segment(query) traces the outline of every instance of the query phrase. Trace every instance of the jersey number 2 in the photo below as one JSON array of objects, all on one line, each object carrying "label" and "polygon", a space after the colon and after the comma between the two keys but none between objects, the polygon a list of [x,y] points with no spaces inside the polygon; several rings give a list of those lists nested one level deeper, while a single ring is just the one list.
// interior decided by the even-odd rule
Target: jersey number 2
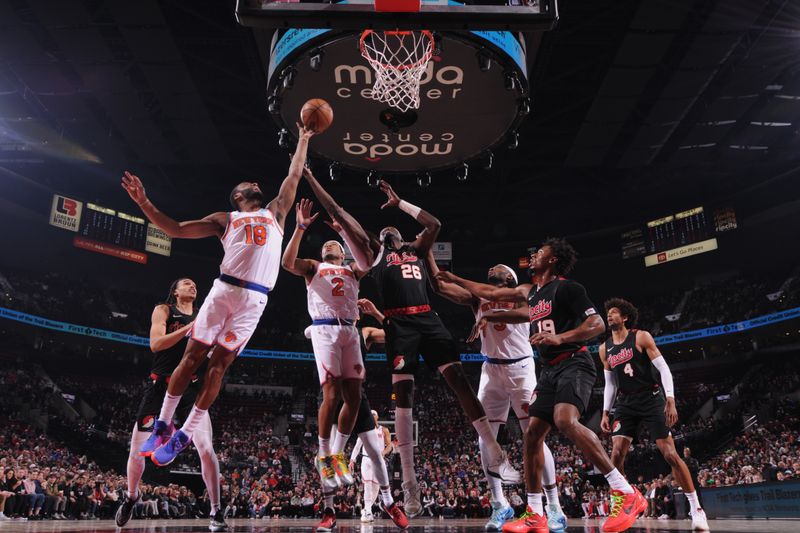
[{"label": "jersey number 2", "polygon": [[245,227],[246,241],[245,239],[246,244],[255,244],[259,246],[263,246],[266,242],[266,227],[261,225],[246,225]]},{"label": "jersey number 2", "polygon": [[401,267],[402,278],[407,279],[413,279],[422,280],[422,275],[419,266],[407,264],[403,264]]},{"label": "jersey number 2", "polygon": [[344,296],[345,294],[343,288],[345,283],[344,279],[338,277],[331,279],[331,283],[333,284],[332,293],[333,296]]}]

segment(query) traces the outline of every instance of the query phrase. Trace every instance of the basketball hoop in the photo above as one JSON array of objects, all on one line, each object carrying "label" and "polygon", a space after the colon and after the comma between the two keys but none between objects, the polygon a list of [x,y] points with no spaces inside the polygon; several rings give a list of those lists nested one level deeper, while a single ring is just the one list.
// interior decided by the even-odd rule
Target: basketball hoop
[{"label": "basketball hoop", "polygon": [[364,30],[360,40],[360,48],[362,56],[367,59],[375,72],[376,77],[371,96],[375,100],[385,103],[404,112],[410,109],[418,109],[420,105],[420,85],[421,79],[433,54],[434,40],[432,33],[428,30],[414,31],[382,31]]}]

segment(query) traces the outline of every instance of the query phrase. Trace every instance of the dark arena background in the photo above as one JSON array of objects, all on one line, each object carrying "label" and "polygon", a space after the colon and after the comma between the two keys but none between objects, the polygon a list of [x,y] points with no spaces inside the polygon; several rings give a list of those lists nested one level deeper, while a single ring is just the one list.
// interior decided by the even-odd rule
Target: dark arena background
[{"label": "dark arena background", "polygon": [[[485,284],[489,267],[507,264],[522,284],[542,285],[562,273],[537,266],[547,238],[565,238],[579,255],[568,278],[581,283],[602,322],[556,365],[537,341],[532,348],[538,383],[575,357],[591,358],[597,371],[579,418],[611,457],[613,437],[601,429],[607,386],[598,350],[616,344],[604,302],[621,297],[638,307],[638,329],[650,332],[672,375],[671,388],[643,353],[638,355],[658,396],[673,389],[678,420],[670,429],[676,452],[664,458],[649,423],[635,430],[623,473],[646,503],[619,532],[692,531],[696,512],[674,472],[683,459],[712,532],[790,532],[800,527],[800,2],[783,0],[526,0],[473,2],[388,0],[321,3],[287,0],[0,0],[0,531],[51,532],[112,531],[127,511],[129,531],[394,531],[385,498],[412,515],[395,425],[406,415],[392,380],[414,354],[390,345],[396,323],[362,312],[358,327],[388,329],[363,354],[364,394],[393,442],[384,449],[390,488],[365,510],[365,488],[371,481],[355,459],[350,486],[335,472],[336,489],[323,489],[318,471],[320,378],[307,328],[311,325],[304,281],[279,265],[297,225],[294,203],[311,198],[322,220],[330,218],[307,178],[300,177],[296,193],[267,213],[266,267],[219,281],[223,247],[240,238],[229,199],[255,181],[269,203],[287,176],[296,183],[305,142],[296,122],[305,101],[322,97],[333,110],[333,124],[307,141],[307,163],[323,188],[374,237],[392,225],[410,242],[424,228],[439,231],[431,250],[439,269]],[[222,378],[219,396],[209,409],[214,453],[203,455],[200,438],[164,468],[139,455],[130,433],[151,436],[174,367],[201,332],[170,321],[179,308],[164,308],[173,279],[193,280],[198,309],[214,286],[267,302],[258,285],[269,286],[268,302],[250,339],[238,339],[232,327],[209,342],[218,353],[247,341]],[[477,432],[435,364],[415,371],[412,444],[421,510],[407,525],[418,532],[485,531],[502,509],[482,468]],[[606,532],[615,503],[603,463],[574,443],[574,425],[557,423],[545,439],[554,456],[557,496],[569,525],[549,531]],[[452,337],[473,391],[490,372],[507,370],[471,332],[477,318],[470,308],[443,297],[442,282],[395,253],[407,282],[430,280],[424,298]],[[392,67],[401,78],[420,65],[417,103],[406,110],[376,100],[378,76],[360,48],[364,30],[419,37],[428,48]],[[151,204],[178,222],[222,212],[222,222],[201,223],[206,238],[188,240],[120,185],[125,171],[140,177]],[[522,473],[528,436],[512,409],[496,438],[512,465]],[[319,260],[323,242],[341,238],[319,219],[300,236],[299,256]],[[390,316],[399,312],[385,301],[386,276],[374,272],[361,280],[359,295]],[[518,517],[542,495],[520,483],[504,486],[509,512]],[[530,308],[531,335],[560,337],[541,300]],[[221,377],[215,354],[193,377],[204,387]],[[506,533],[544,533],[548,528],[507,517]],[[175,361],[165,371],[155,354],[169,336]],[[383,178],[405,203],[384,208]],[[227,310],[231,322],[253,315],[252,303]],[[264,232],[246,235],[249,250],[264,243]],[[344,448],[344,466],[356,442],[356,429]],[[491,322],[484,335],[504,333],[507,326]],[[220,478],[208,477],[208,469],[216,453]],[[192,402],[175,414],[179,429]],[[401,307],[412,323],[417,307]],[[411,298],[408,284],[393,299]],[[335,329],[353,328],[334,315]]]}]

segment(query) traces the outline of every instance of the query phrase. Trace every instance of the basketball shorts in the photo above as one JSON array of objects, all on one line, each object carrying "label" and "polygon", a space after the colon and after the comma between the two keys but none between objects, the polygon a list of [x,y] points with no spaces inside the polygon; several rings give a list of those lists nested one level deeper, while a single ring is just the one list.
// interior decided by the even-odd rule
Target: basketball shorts
[{"label": "basketball shorts", "polygon": [[518,419],[522,421],[528,419],[528,411],[536,384],[535,365],[532,357],[528,357],[519,361],[509,364],[496,364],[488,362],[483,363],[477,396],[483,406],[489,421],[503,423],[507,421],[509,408],[513,409]]},{"label": "basketball shorts", "polygon": [[561,362],[554,366],[549,366],[544,362],[541,375],[534,391],[533,400],[529,409],[529,416],[540,418],[554,426],[554,421],[553,417],[555,405],[561,403],[571,404],[577,407],[581,415],[585,412],[592,393],[592,389],[596,380],[596,368],[588,352],[576,352],[572,357]]},{"label": "basketball shorts", "polygon": [[643,425],[648,431],[651,439],[658,440],[667,438],[671,433],[667,425],[664,411],[665,407],[665,401],[660,389],[625,396],[617,403],[612,425],[612,437],[620,436],[633,440],[637,437],[639,429]]},{"label": "basketball shorts", "polygon": [[[165,376],[162,376],[155,380],[149,380],[145,388],[144,393],[137,412],[136,418],[136,422],[138,430],[144,432],[151,432],[155,421],[157,420],[160,414],[162,405],[167,389],[168,384]],[[175,412],[175,418],[180,421],[184,421],[188,415],[203,384],[199,379],[191,383],[183,395]]]},{"label": "basketball shorts", "polygon": [[386,319],[383,324],[386,336],[386,356],[394,375],[416,375],[420,354],[428,367],[434,370],[443,365],[460,361],[458,348],[453,338],[436,313],[430,311],[425,313],[393,316]]},{"label": "basketball shorts", "polygon": [[379,483],[375,474],[376,468],[372,460],[365,453],[362,457],[361,464],[361,476],[364,483],[370,483],[379,484]]},{"label": "basketball shorts", "polygon": [[[352,433],[356,435],[369,431],[372,431],[375,427],[374,419],[371,413],[371,408],[365,391],[362,387],[361,395],[361,399],[355,425]],[[337,406],[334,419],[338,421],[339,414],[344,403],[340,401]],[[318,404],[321,405],[322,399],[322,392],[320,391],[318,398]]]},{"label": "basketball shorts", "polygon": [[191,338],[196,341],[209,346],[218,345],[230,351],[240,352],[244,347],[256,328],[267,303],[267,295],[262,293],[233,285],[216,279],[209,293],[206,297],[198,313],[191,331]]},{"label": "basketball shorts", "polygon": [[320,383],[325,383],[331,378],[354,379],[363,379],[365,375],[365,370],[361,352],[359,330],[353,326],[325,325],[317,325],[310,328],[312,342]]}]

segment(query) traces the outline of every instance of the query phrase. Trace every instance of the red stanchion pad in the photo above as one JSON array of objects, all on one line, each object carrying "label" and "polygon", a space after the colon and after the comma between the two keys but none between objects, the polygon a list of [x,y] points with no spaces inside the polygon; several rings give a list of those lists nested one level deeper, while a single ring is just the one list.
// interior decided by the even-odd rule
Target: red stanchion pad
[{"label": "red stanchion pad", "polygon": [[376,12],[419,12],[421,8],[421,0],[374,0]]}]

